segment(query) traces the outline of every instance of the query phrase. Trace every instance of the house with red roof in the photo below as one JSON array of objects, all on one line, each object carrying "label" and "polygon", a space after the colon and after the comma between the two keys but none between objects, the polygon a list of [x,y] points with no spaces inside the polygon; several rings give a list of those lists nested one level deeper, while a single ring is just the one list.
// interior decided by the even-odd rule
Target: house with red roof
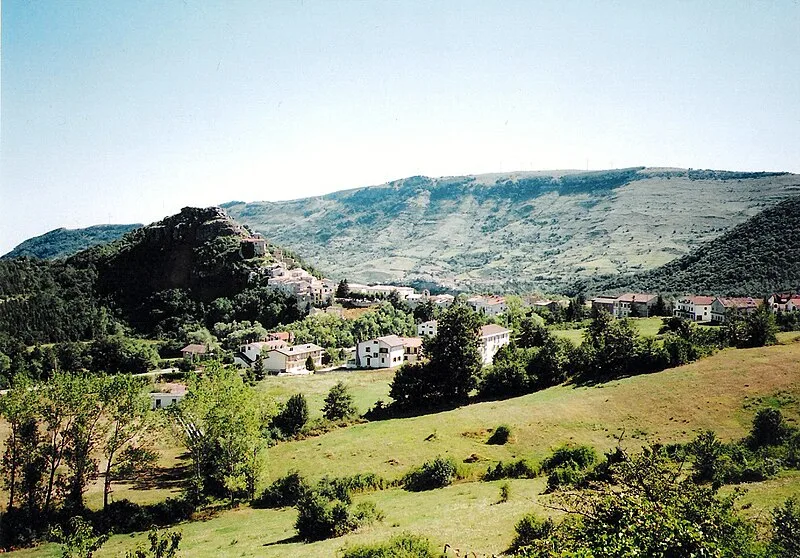
[{"label": "house with red roof", "polygon": [[714,323],[724,323],[727,316],[731,313],[741,313],[748,314],[756,311],[759,305],[759,301],[750,297],[734,297],[732,298],[718,297],[712,302],[711,311],[711,321]]}]

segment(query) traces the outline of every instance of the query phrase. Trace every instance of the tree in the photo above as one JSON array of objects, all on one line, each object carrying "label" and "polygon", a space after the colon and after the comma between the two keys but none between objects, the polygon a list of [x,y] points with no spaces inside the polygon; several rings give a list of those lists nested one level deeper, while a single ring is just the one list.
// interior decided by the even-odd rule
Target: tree
[{"label": "tree", "polygon": [[348,282],[346,278],[341,280],[337,287],[336,294],[335,293],[336,298],[348,298],[350,294],[350,290]]},{"label": "tree", "polygon": [[107,509],[108,501],[115,470],[122,469],[136,469],[152,459],[153,453],[143,450],[148,441],[147,436],[152,430],[153,423],[150,419],[150,400],[143,390],[144,386],[141,380],[130,375],[118,375],[110,379],[103,388],[100,394],[106,419],[108,424],[102,447],[106,463],[104,474],[103,509]]},{"label": "tree", "polygon": [[607,312],[600,311],[595,313],[594,318],[584,334],[584,343],[576,350],[577,366],[584,379],[592,381],[616,377],[626,374],[634,363],[636,354],[636,335],[627,319],[614,320]]},{"label": "tree", "polygon": [[263,381],[266,375],[262,354],[257,355],[254,363],[252,369],[255,381]]},{"label": "tree", "polygon": [[332,421],[341,420],[354,415],[358,412],[354,406],[353,397],[346,385],[341,380],[331,388],[324,400],[325,404],[322,410],[325,418]]},{"label": "tree", "polygon": [[791,434],[791,430],[780,410],[771,408],[765,408],[758,411],[753,419],[753,423],[749,439],[751,445],[756,448],[767,446],[774,446],[782,444]]},{"label": "tree", "polygon": [[524,318],[520,325],[520,334],[518,342],[519,346],[523,348],[528,348],[539,347],[545,344],[545,342],[551,335],[549,331],[544,325],[542,318],[535,313]]},{"label": "tree", "polygon": [[233,498],[244,496],[252,497],[263,468],[262,453],[264,442],[260,433],[267,425],[273,411],[268,401],[261,398],[259,392],[245,385],[237,372],[214,361],[208,361],[202,376],[194,375],[190,377],[188,393],[178,408],[179,431],[192,458],[194,484],[202,493]]},{"label": "tree", "polygon": [[405,364],[396,374],[391,386],[390,395],[399,407],[423,407],[442,404],[460,404],[467,401],[470,393],[476,386],[482,366],[482,360],[479,348],[479,335],[480,317],[464,304],[454,304],[443,313],[438,321],[437,335],[426,343],[424,353],[429,356],[429,362],[423,363]]},{"label": "tree", "polygon": [[314,361],[314,359],[309,355],[306,360],[305,362],[305,366],[306,370],[314,372],[316,368]]},{"label": "tree", "polygon": [[428,322],[435,319],[437,312],[436,308],[432,301],[428,299],[416,306],[413,311],[414,320],[418,323]]},{"label": "tree", "polygon": [[776,558],[795,558],[800,555],[800,502],[795,498],[788,498],[783,505],[773,510],[772,519],[772,537],[769,547],[769,556]]},{"label": "tree", "polygon": [[305,397],[302,393],[298,393],[289,398],[283,410],[275,417],[274,422],[284,435],[291,436],[298,434],[307,423],[309,415],[307,402]]}]

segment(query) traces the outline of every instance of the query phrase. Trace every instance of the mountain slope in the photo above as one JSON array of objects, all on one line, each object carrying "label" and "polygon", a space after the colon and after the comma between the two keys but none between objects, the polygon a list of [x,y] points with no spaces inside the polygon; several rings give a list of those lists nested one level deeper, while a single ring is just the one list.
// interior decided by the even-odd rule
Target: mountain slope
[{"label": "mountain slope", "polygon": [[143,225],[139,224],[127,224],[123,225],[111,224],[109,225],[97,225],[80,229],[71,229],[59,228],[48,232],[42,235],[28,239],[16,246],[13,250],[2,256],[2,259],[21,257],[29,257],[41,259],[53,259],[67,257],[87,248],[119,239],[126,233]]},{"label": "mountain slope", "polygon": [[336,276],[363,281],[430,281],[454,288],[481,290],[561,289],[578,277],[652,269],[688,252],[696,246],[800,190],[800,176],[784,173],[757,173],[636,168],[609,171],[587,172],[567,171],[436,178],[414,177],[377,186],[339,192],[324,196],[281,202],[230,203],[223,205],[232,216],[279,244],[290,247]]},{"label": "mountain slope", "polygon": [[[201,325],[212,327],[214,323],[238,320],[259,321],[267,327],[297,319],[298,313],[294,299],[265,287],[266,276],[260,272],[264,265],[275,261],[270,252],[257,256],[251,245],[249,257],[243,256],[242,241],[253,235],[218,207],[206,208],[185,208],[178,214],[130,232],[118,240],[82,251],[69,258],[52,261],[20,258],[0,260],[0,333],[23,339],[25,343],[68,341],[90,339],[117,329],[113,319],[120,319],[144,334],[175,336],[184,328],[195,329]],[[303,265],[299,259],[283,251],[281,258],[288,266]]]},{"label": "mountain slope", "polygon": [[576,290],[594,292],[628,291],[687,293],[738,296],[763,296],[773,292],[800,292],[800,195],[785,200],[695,249],[689,254],[655,269],[625,277],[618,277],[579,285]]}]

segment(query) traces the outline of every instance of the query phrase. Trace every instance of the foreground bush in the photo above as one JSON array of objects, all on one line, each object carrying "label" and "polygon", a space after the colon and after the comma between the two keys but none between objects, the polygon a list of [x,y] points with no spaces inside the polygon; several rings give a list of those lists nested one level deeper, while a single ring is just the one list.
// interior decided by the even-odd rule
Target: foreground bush
[{"label": "foreground bush", "polygon": [[315,541],[338,537],[353,531],[362,526],[384,518],[372,502],[362,502],[354,506],[350,502],[337,499],[331,499],[319,492],[313,490],[306,493],[297,504],[298,515],[295,525],[299,537],[306,541]]},{"label": "foreground bush", "polygon": [[560,467],[572,467],[579,470],[584,470],[595,464],[597,460],[597,454],[593,447],[582,445],[578,446],[564,445],[555,450],[552,455],[544,460],[542,465],[544,470],[548,472]]},{"label": "foreground bush", "polygon": [[420,467],[409,472],[403,477],[403,485],[406,490],[413,491],[422,491],[440,488],[450,485],[458,476],[458,466],[452,458],[437,457],[433,460],[425,463]]},{"label": "foreground bush", "polygon": [[435,550],[431,542],[427,538],[410,534],[402,534],[386,542],[367,545],[359,545],[344,550],[341,558],[441,558],[443,555]]},{"label": "foreground bush", "polygon": [[552,519],[548,518],[543,520],[533,514],[529,514],[522,517],[515,526],[515,537],[509,550],[516,551],[523,547],[529,546],[542,539],[546,539],[555,531],[555,525]]},{"label": "foreground bush", "polygon": [[643,453],[611,466],[611,482],[600,484],[590,491],[561,494],[556,505],[568,513],[568,517],[551,529],[538,520],[522,521],[515,542],[522,545],[517,555],[535,557],[570,556],[680,558],[703,556],[747,558],[763,558],[763,545],[758,541],[755,526],[738,516],[735,509],[737,494],[721,497],[715,489],[697,484],[676,473],[676,466],[660,451],[646,449]]}]

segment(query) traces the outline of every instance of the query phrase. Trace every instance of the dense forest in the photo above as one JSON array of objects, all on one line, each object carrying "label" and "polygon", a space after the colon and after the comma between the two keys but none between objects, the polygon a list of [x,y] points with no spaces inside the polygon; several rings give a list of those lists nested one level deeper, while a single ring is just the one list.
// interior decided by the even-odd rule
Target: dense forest
[{"label": "dense forest", "polygon": [[785,200],[728,231],[718,238],[701,245],[691,253],[655,269],[627,276],[584,280],[572,287],[579,292],[609,292],[630,290],[647,292],[678,293],[690,292],[700,294],[736,296],[763,296],[775,292],[796,292],[800,286],[800,261],[797,257],[797,247],[800,243],[800,195]]},{"label": "dense forest", "polygon": [[1,257],[4,259],[26,257],[42,259],[50,259],[65,258],[90,247],[114,241],[134,229],[141,227],[141,224],[110,224],[106,225],[97,225],[79,229],[58,228],[42,235],[25,240],[8,253]]}]

